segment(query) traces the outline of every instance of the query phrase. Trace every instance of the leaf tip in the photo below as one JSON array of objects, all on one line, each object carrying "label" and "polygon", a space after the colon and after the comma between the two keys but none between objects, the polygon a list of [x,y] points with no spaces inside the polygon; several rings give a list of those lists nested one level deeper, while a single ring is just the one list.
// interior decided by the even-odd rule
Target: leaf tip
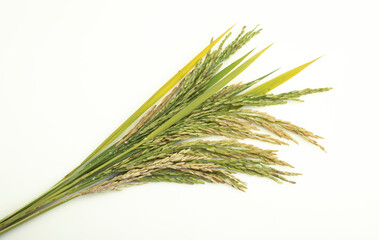
[{"label": "leaf tip", "polygon": [[304,67],[304,68],[308,66],[318,60],[324,56],[325,55],[322,55],[306,63],[299,67]]},{"label": "leaf tip", "polygon": [[264,51],[271,47],[273,45],[274,45],[275,42],[272,43],[265,48]]}]

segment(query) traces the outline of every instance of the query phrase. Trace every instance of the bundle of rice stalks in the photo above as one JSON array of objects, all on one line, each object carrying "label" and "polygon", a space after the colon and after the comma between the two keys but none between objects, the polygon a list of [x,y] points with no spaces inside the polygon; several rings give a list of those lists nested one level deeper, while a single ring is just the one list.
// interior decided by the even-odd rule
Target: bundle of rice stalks
[{"label": "bundle of rice stalks", "polygon": [[[176,74],[149,99],[78,166],[51,188],[31,202],[0,221],[0,235],[17,226],[61,204],[80,196],[123,188],[130,186],[162,181],[191,184],[206,183],[223,183],[242,191],[246,190],[246,184],[234,175],[238,172],[268,178],[278,182],[294,182],[287,177],[298,175],[298,173],[281,170],[277,167],[293,167],[289,164],[277,158],[276,151],[263,149],[256,146],[237,141],[243,139],[252,139],[273,144],[286,144],[290,141],[296,142],[292,135],[297,135],[322,149],[316,140],[320,137],[298,126],[276,118],[260,110],[262,107],[287,103],[291,101],[300,101],[300,96],[327,91],[331,88],[306,89],[278,94],[269,94],[270,91],[294,76],[316,60],[309,62],[269,80],[262,84],[260,82],[267,79],[273,72],[249,82],[227,85],[265,52],[270,46],[254,54],[252,50],[224,68],[222,64],[261,31],[256,28],[246,32],[244,27],[236,38],[226,45],[226,41],[230,36],[229,30],[213,41],[191,61]],[[206,140],[201,138],[221,135],[222,140]],[[271,134],[259,132],[262,128]]]}]

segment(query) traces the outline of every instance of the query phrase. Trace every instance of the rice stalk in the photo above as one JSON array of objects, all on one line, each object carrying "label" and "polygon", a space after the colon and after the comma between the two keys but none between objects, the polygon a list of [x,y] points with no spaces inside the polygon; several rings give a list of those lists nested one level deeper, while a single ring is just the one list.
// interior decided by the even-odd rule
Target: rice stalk
[{"label": "rice stalk", "polygon": [[[259,85],[260,81],[269,77],[274,71],[255,80],[237,84],[227,85],[263,54],[271,45],[248,58],[252,50],[222,69],[223,62],[227,59],[261,31],[256,28],[246,33],[244,27],[235,39],[225,46],[227,40],[230,36],[229,30],[213,41],[180,71],[175,75],[145,103],[77,167],[47,191],[26,205],[0,221],[0,235],[21,224],[70,200],[84,195],[116,190],[127,187],[155,182],[171,182],[187,184],[222,183],[242,191],[246,190],[247,184],[235,176],[237,172],[267,178],[279,183],[295,183],[291,178],[300,174],[282,169],[294,167],[290,164],[279,159],[276,151],[263,149],[251,144],[243,143],[237,140],[248,139],[280,145],[288,145],[290,141],[297,143],[294,136],[298,136],[323,150],[325,149],[317,142],[321,137],[301,127],[286,121],[278,119],[259,109],[266,106],[286,104],[292,101],[301,101],[300,96],[327,91],[331,88],[306,89],[271,95],[270,91],[299,73],[317,59],[293,69]],[[221,136],[223,140],[203,140],[203,137]],[[264,129],[269,133],[261,133],[260,129]],[[218,48],[212,50],[218,42]]]}]

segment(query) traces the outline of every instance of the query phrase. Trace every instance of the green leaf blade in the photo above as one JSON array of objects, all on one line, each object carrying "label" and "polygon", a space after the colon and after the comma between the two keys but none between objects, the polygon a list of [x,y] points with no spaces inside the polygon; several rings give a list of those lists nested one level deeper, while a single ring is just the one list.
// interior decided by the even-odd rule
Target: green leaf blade
[{"label": "green leaf blade", "polygon": [[257,95],[264,94],[268,92],[282,84],[290,79],[299,73],[307,67],[314,62],[320,58],[316,58],[316,59],[304,64],[297,67],[274,78],[262,84],[244,94],[253,94]]}]

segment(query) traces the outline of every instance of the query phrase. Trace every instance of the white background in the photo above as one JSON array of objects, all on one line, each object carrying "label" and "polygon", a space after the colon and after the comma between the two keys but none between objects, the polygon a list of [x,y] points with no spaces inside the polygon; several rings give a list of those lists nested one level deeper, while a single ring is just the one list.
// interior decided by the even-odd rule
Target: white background
[{"label": "white background", "polygon": [[[186,185],[159,183],[133,187],[120,192],[113,192],[83,197],[63,205],[0,237],[11,240],[38,239],[165,239],[292,239],[379,239],[379,193],[377,141],[378,45],[378,19],[376,1],[299,0],[229,1],[77,1],[25,1],[1,0],[0,5],[0,218],[27,202],[52,185],[74,167],[134,111],[169,78],[208,44],[210,38],[218,36],[236,22],[235,35],[244,24],[251,28],[259,23],[264,31],[236,55],[240,55],[255,47],[261,49],[272,42],[276,44],[237,80],[250,80],[281,66],[282,72],[319,56],[325,55],[305,71],[275,91],[279,92],[310,87],[334,87],[331,92],[304,97],[305,103],[293,103],[283,106],[263,109],[276,116],[291,121],[317,133],[325,138],[321,143],[327,148],[328,154],[307,143],[280,148],[279,156],[293,165],[304,175],[296,178],[297,184],[279,184],[265,179],[242,175],[242,179],[248,182],[249,188],[246,194],[222,185]],[[254,143],[269,148],[276,147]]]}]

